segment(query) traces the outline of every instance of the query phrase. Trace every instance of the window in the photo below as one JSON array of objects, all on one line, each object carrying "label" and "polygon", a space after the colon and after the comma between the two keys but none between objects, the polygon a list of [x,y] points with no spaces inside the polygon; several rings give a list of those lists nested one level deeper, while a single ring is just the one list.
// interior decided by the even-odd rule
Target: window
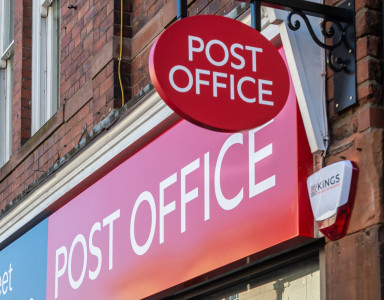
[{"label": "window", "polygon": [[273,267],[267,272],[263,272],[245,278],[246,279],[229,286],[219,288],[218,290],[202,294],[197,297],[192,297],[187,299],[211,300],[215,299],[226,300],[245,300],[249,299],[256,300],[279,300],[284,299],[307,300],[320,300],[320,277],[319,262],[317,257],[301,258],[297,261],[284,265],[277,265]]},{"label": "window", "polygon": [[325,266],[323,245],[323,240],[317,240],[316,242],[306,245],[279,255],[250,262],[243,266],[233,269],[226,273],[222,274],[217,270],[212,273],[219,276],[210,279],[211,275],[201,276],[201,281],[197,277],[195,282],[189,287],[187,282],[180,286],[181,290],[177,290],[177,287],[150,297],[152,299],[174,300],[172,299],[207,300],[279,300],[285,299],[304,300],[316,300],[325,299],[324,278],[321,274],[324,270]]},{"label": "window", "polygon": [[302,259],[304,260],[285,266],[276,268],[273,272],[263,274],[249,279],[231,287],[205,295],[201,295],[197,298],[207,300],[215,299],[228,300],[245,300],[249,299],[258,300],[279,300],[284,299],[307,300],[320,300],[320,274],[318,262],[314,259]]},{"label": "window", "polygon": [[60,0],[33,0],[33,15],[32,38],[32,130],[32,135],[47,122],[57,110],[59,98],[59,58],[60,26]]},{"label": "window", "polygon": [[14,33],[13,34],[14,26],[14,0],[0,0],[0,167],[8,161],[12,151],[12,101],[13,79],[13,47],[14,43],[13,39]]}]

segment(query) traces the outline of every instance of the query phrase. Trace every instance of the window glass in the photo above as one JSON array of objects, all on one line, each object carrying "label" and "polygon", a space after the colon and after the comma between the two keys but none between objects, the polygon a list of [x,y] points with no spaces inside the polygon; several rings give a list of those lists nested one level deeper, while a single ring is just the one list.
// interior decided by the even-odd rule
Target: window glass
[{"label": "window glass", "polygon": [[13,40],[14,22],[14,0],[0,0],[0,17],[1,15],[0,24],[0,55],[3,56],[4,52],[9,48]]},{"label": "window glass", "polygon": [[59,52],[60,30],[60,0],[49,1],[33,0],[32,60],[32,135],[49,120],[57,110],[58,106],[59,68]]},{"label": "window glass", "polygon": [[14,0],[0,0],[0,167],[8,161],[12,151],[12,113],[13,79],[13,57],[14,13]]},{"label": "window glass", "polygon": [[284,300],[294,299],[295,300],[320,300],[320,277],[319,264],[317,259],[305,259],[294,264],[283,267],[277,267],[273,270],[265,274],[259,275],[226,288],[222,288],[218,291],[198,296],[192,299],[217,300],[219,299],[224,300]]}]

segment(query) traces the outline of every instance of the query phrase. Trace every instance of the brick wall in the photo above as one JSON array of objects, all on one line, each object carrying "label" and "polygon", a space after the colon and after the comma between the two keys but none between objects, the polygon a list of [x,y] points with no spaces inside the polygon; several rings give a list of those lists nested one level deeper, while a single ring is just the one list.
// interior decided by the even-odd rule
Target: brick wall
[{"label": "brick wall", "polygon": [[[44,178],[49,172],[66,154],[70,153],[89,132],[114,109],[121,106],[122,98],[117,75],[120,39],[120,1],[84,0],[75,3],[76,9],[67,8],[73,1],[61,0],[60,104],[57,113],[35,134],[31,138],[31,110],[32,0],[15,0],[15,45],[13,119],[13,153],[8,163],[0,169],[0,213],[5,213],[15,202],[20,200]],[[126,102],[145,88],[150,82],[147,63],[150,49],[155,38],[168,26],[176,20],[176,0],[124,0],[123,19],[123,52],[121,66],[121,74]],[[225,15],[242,3],[232,0],[214,1],[201,0],[195,1],[189,0],[189,15],[204,14],[214,14]]]},{"label": "brick wall", "polygon": [[13,128],[14,132],[13,137],[12,148],[17,151],[30,137],[31,121],[31,109],[30,105],[31,93],[31,75],[32,39],[32,0],[19,0],[15,2],[14,31],[14,86],[13,93],[14,97],[13,104]]},{"label": "brick wall", "polygon": [[[131,54],[132,60],[132,94],[134,95],[141,91],[150,81],[148,70],[148,59],[150,50],[155,38],[168,26],[175,21],[176,13],[176,1],[134,0],[132,6],[132,50]],[[227,0],[216,0],[210,1],[206,0],[194,1],[189,1],[188,16],[200,14],[210,14],[225,15],[229,13],[234,9],[243,3],[239,1]]]},{"label": "brick wall", "polygon": [[331,136],[331,142],[329,154],[325,159],[325,164],[342,159],[355,159],[360,165],[360,175],[356,200],[356,206],[353,214],[349,232],[355,232],[383,221],[382,208],[383,143],[382,138],[384,119],[383,94],[382,51],[383,47],[382,38],[382,30],[381,1],[369,0],[365,1],[356,1],[355,5],[356,17],[356,54],[357,76],[357,92],[358,104],[340,113],[334,113],[333,106],[333,74],[328,71],[328,111]]},{"label": "brick wall", "polygon": [[[83,0],[78,2],[61,0],[60,104],[57,113],[35,134],[31,138],[31,104],[32,10],[32,0],[15,0],[14,59],[13,140],[13,153],[8,163],[0,169],[0,208],[4,214],[15,202],[20,200],[48,175],[52,169],[66,154],[70,153],[89,132],[114,109],[121,106],[121,93],[117,73],[120,40],[120,1]],[[128,43],[132,33],[131,20],[132,5],[130,0],[124,0],[124,25],[123,30],[124,44],[123,59],[121,65],[122,80],[124,84],[125,99],[131,99],[129,50]],[[77,5],[77,9],[68,9],[69,4]]]},{"label": "brick wall", "polygon": [[[334,113],[333,106],[333,72],[328,72],[328,111],[330,130],[330,148],[324,160],[324,166],[343,159],[356,161],[359,167],[359,176],[354,208],[352,214],[347,236],[335,242],[327,241],[326,250],[326,257],[327,299],[382,299],[384,295],[382,278],[383,270],[383,231],[382,224],[384,220],[383,209],[383,135],[384,123],[383,90],[383,67],[382,14],[382,1],[376,0],[355,0],[356,24],[357,104],[340,113]],[[328,1],[329,4],[335,4],[335,1]]]},{"label": "brick wall", "polygon": [[[20,200],[34,187],[33,183],[43,179],[58,162],[79,145],[79,141],[91,131],[93,127],[106,117],[111,110],[121,106],[121,95],[117,74],[120,39],[120,1],[84,0],[75,2],[76,10],[67,8],[75,1],[62,0],[60,102],[58,112],[34,136],[30,137],[31,99],[31,49],[32,21],[31,0],[15,0],[15,46],[13,120],[13,154],[9,162],[0,169],[0,202],[1,216],[16,201]],[[335,113],[333,109],[333,73],[328,69],[327,78],[327,95],[330,132],[330,147],[325,157],[314,156],[315,165],[319,167],[344,159],[354,160],[358,163],[360,170],[356,199],[347,237],[334,242],[327,241],[326,252],[327,299],[381,299],[383,295],[382,281],[383,249],[383,172],[384,119],[383,92],[383,54],[381,0],[355,0],[356,24],[357,104],[340,113]],[[156,37],[176,19],[176,0],[124,0],[123,57],[121,69],[126,102],[150,83],[147,64],[150,48]],[[189,0],[188,15],[213,14],[225,15],[239,7],[243,2],[230,0]],[[325,4],[336,5],[339,1],[327,0]]]}]

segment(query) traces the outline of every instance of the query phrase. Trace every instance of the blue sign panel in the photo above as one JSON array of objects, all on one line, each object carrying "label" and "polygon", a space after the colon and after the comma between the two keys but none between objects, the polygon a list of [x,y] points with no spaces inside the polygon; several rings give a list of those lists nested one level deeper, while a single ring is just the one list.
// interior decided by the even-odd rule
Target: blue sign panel
[{"label": "blue sign panel", "polygon": [[48,225],[48,218],[33,228],[21,237],[0,252],[0,300],[41,300],[46,299],[47,249]]}]

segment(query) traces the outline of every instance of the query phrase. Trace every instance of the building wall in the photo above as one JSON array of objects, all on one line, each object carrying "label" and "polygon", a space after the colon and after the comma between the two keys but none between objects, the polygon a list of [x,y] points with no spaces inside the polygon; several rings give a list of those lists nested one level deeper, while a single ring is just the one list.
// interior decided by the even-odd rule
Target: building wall
[{"label": "building wall", "polygon": [[[382,26],[382,2],[373,0],[355,0],[356,24],[356,54],[357,76],[357,94],[358,104],[340,113],[334,113],[333,105],[334,86],[332,80],[333,76],[332,71],[328,70],[327,96],[328,100],[328,113],[330,128],[330,148],[325,158],[316,157],[317,161],[323,161],[324,166],[345,159],[356,161],[359,168],[359,176],[354,208],[346,237],[333,242],[327,240],[326,247],[326,261],[327,299],[382,299],[384,293],[382,277],[383,271],[383,219],[383,132],[384,125],[382,57],[383,53]],[[332,5],[337,1],[326,1]]]},{"label": "building wall", "polygon": [[[0,170],[0,214],[11,208],[13,203],[18,202],[59,166],[68,154],[75,152],[83,138],[113,110],[121,107],[122,100],[117,73],[120,41],[120,1],[82,1],[76,4],[76,9],[67,8],[73,1],[61,0],[60,105],[57,113],[31,138],[32,30],[32,0],[15,0],[15,51],[13,101],[13,153],[9,161]],[[160,32],[176,20],[176,1],[133,1],[123,0],[123,48],[121,70],[125,101],[140,93],[150,82],[148,70],[148,58],[151,45]],[[237,7],[244,6],[243,2],[233,1],[197,1],[191,4],[190,14],[207,13],[225,15]]]},{"label": "building wall", "polygon": [[[31,111],[32,5],[32,0],[15,0],[15,31],[14,36],[15,48],[14,52],[13,125],[13,153],[9,161],[0,170],[0,208],[4,214],[11,206],[10,202],[14,203],[20,200],[54,170],[55,166],[60,165],[60,161],[78,145],[81,139],[91,132],[92,128],[107,116],[113,109],[121,106],[121,94],[117,74],[119,52],[120,20],[120,1],[80,1],[75,9],[67,8],[73,1],[62,0],[61,2],[60,105],[57,113],[31,138]],[[122,79],[125,83],[124,90],[126,99],[131,99],[130,74],[130,63],[128,56],[127,46],[131,34],[130,17],[130,1],[125,1],[124,12],[124,36],[125,50],[121,67]]]},{"label": "building wall", "polygon": [[[76,1],[77,9],[67,8],[73,1],[61,0],[61,55],[60,106],[57,113],[31,138],[31,78],[32,0],[15,0],[15,32],[13,106],[13,153],[8,163],[0,169],[0,217],[22,200],[45,179],[68,160],[91,139],[91,131],[114,110],[121,106],[122,99],[117,75],[120,39],[120,1],[85,0]],[[356,161],[360,170],[355,204],[347,236],[337,241],[326,241],[326,271],[327,299],[381,299],[384,293],[383,284],[383,203],[383,138],[384,121],[383,92],[383,47],[382,0],[355,0],[356,26],[357,104],[340,113],[335,113],[333,107],[334,88],[332,71],[327,69],[327,97],[330,132],[330,146],[325,156],[314,155],[315,170],[343,159]],[[148,59],[150,48],[156,37],[176,19],[176,1],[166,0],[124,0],[123,19],[123,44],[122,71],[125,99],[128,103],[136,95],[140,94],[150,82],[148,71]],[[188,15],[205,14],[226,15],[233,11],[240,13],[247,7],[243,2],[230,0],[189,0]],[[327,0],[325,4],[336,5],[339,1]]]}]

